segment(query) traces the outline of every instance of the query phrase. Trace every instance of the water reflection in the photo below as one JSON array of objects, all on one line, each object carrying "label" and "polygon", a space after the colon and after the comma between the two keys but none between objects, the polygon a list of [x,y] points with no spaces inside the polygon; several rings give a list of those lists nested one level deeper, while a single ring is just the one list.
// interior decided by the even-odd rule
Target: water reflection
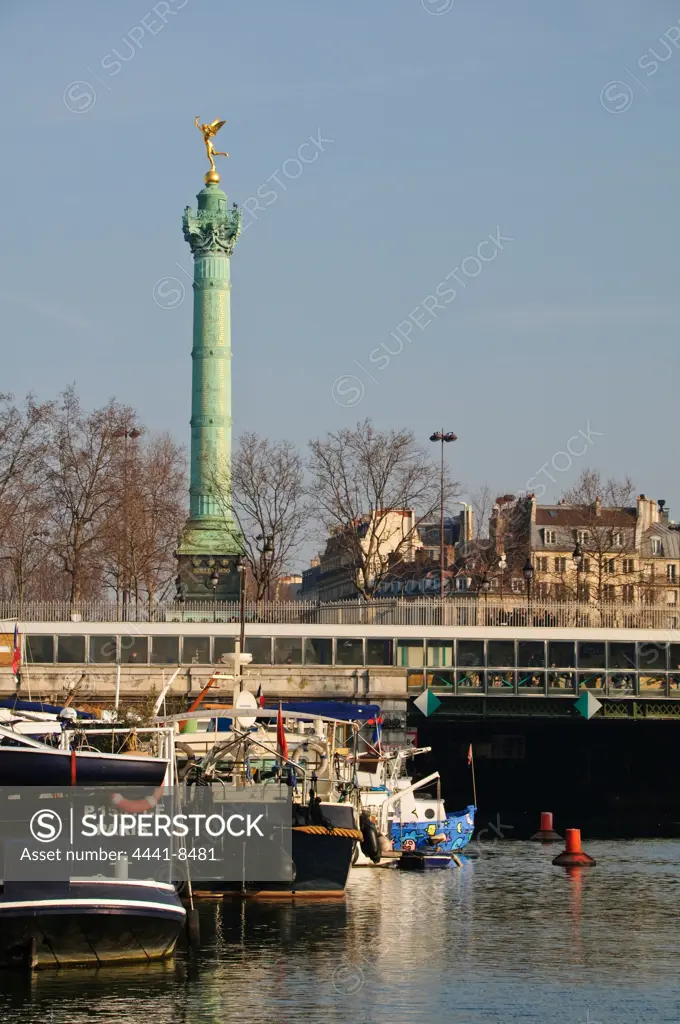
[{"label": "water reflection", "polygon": [[677,917],[679,843],[674,841],[584,842],[585,849],[599,861],[595,869],[566,871],[550,865],[558,846],[502,841],[485,844],[477,861],[466,861],[462,869],[422,876],[383,870],[355,870],[345,902],[206,903],[200,906],[202,948],[196,955],[181,949],[172,963],[150,967],[40,973],[32,977],[0,976],[0,1020],[5,1024],[178,1024],[278,1022],[293,1024],[439,1021],[467,1024],[532,1020],[544,1024],[586,1021],[620,1024],[680,1019],[676,988],[680,944]]}]

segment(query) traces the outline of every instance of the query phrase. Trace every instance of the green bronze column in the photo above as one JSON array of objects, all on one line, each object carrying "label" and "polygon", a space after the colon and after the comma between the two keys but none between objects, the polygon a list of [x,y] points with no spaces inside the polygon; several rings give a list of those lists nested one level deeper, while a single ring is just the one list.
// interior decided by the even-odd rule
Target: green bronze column
[{"label": "green bronze column", "polygon": [[239,534],[229,510],[229,481],[231,465],[231,389],[230,260],[241,227],[241,212],[235,208],[227,210],[227,196],[219,187],[219,176],[213,168],[206,176],[206,185],[197,195],[198,207],[196,213],[187,206],[183,219],[183,232],[194,257],[190,503],[190,511],[177,552],[184,592],[187,599],[209,600],[213,592],[208,580],[215,569],[219,576],[218,599],[238,599],[239,582],[235,561],[241,549]]}]

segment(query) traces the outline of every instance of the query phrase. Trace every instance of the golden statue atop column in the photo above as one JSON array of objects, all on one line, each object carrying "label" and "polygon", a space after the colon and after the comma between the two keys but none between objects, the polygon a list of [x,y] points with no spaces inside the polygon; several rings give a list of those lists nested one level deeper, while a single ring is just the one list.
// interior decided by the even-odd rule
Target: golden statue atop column
[{"label": "golden statue atop column", "polygon": [[215,150],[212,141],[211,141],[226,123],[226,120],[216,120],[209,124],[200,124],[198,114],[195,119],[196,126],[202,134],[204,141],[208,158],[212,169],[205,176],[205,180],[206,184],[214,183],[218,184],[220,180],[220,176],[216,169],[214,157],[219,156],[229,157],[228,153]]}]

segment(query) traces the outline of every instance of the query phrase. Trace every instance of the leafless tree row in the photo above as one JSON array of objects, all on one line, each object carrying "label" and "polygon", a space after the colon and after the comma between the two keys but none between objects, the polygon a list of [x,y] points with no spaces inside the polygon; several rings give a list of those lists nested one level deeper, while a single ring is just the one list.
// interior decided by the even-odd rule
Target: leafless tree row
[{"label": "leafless tree row", "polygon": [[133,410],[114,401],[91,412],[84,411],[74,389],[69,387],[56,401],[38,404],[30,396],[22,403],[15,403],[10,395],[0,396],[0,587],[4,596],[25,600],[68,599],[75,601],[114,593],[119,600],[153,600],[162,594],[174,572],[173,552],[184,516],[185,460],[183,451],[166,436],[148,436],[140,427]]}]

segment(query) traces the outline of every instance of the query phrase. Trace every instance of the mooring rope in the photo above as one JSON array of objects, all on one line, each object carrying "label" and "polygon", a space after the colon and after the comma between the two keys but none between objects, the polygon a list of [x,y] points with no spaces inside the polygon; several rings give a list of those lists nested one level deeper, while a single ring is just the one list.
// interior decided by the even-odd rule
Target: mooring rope
[{"label": "mooring rope", "polygon": [[293,831],[297,831],[309,834],[318,835],[336,836],[360,840],[363,838],[362,834],[359,830],[346,828],[336,827],[328,828],[324,826],[310,825],[308,826],[293,826]]}]

